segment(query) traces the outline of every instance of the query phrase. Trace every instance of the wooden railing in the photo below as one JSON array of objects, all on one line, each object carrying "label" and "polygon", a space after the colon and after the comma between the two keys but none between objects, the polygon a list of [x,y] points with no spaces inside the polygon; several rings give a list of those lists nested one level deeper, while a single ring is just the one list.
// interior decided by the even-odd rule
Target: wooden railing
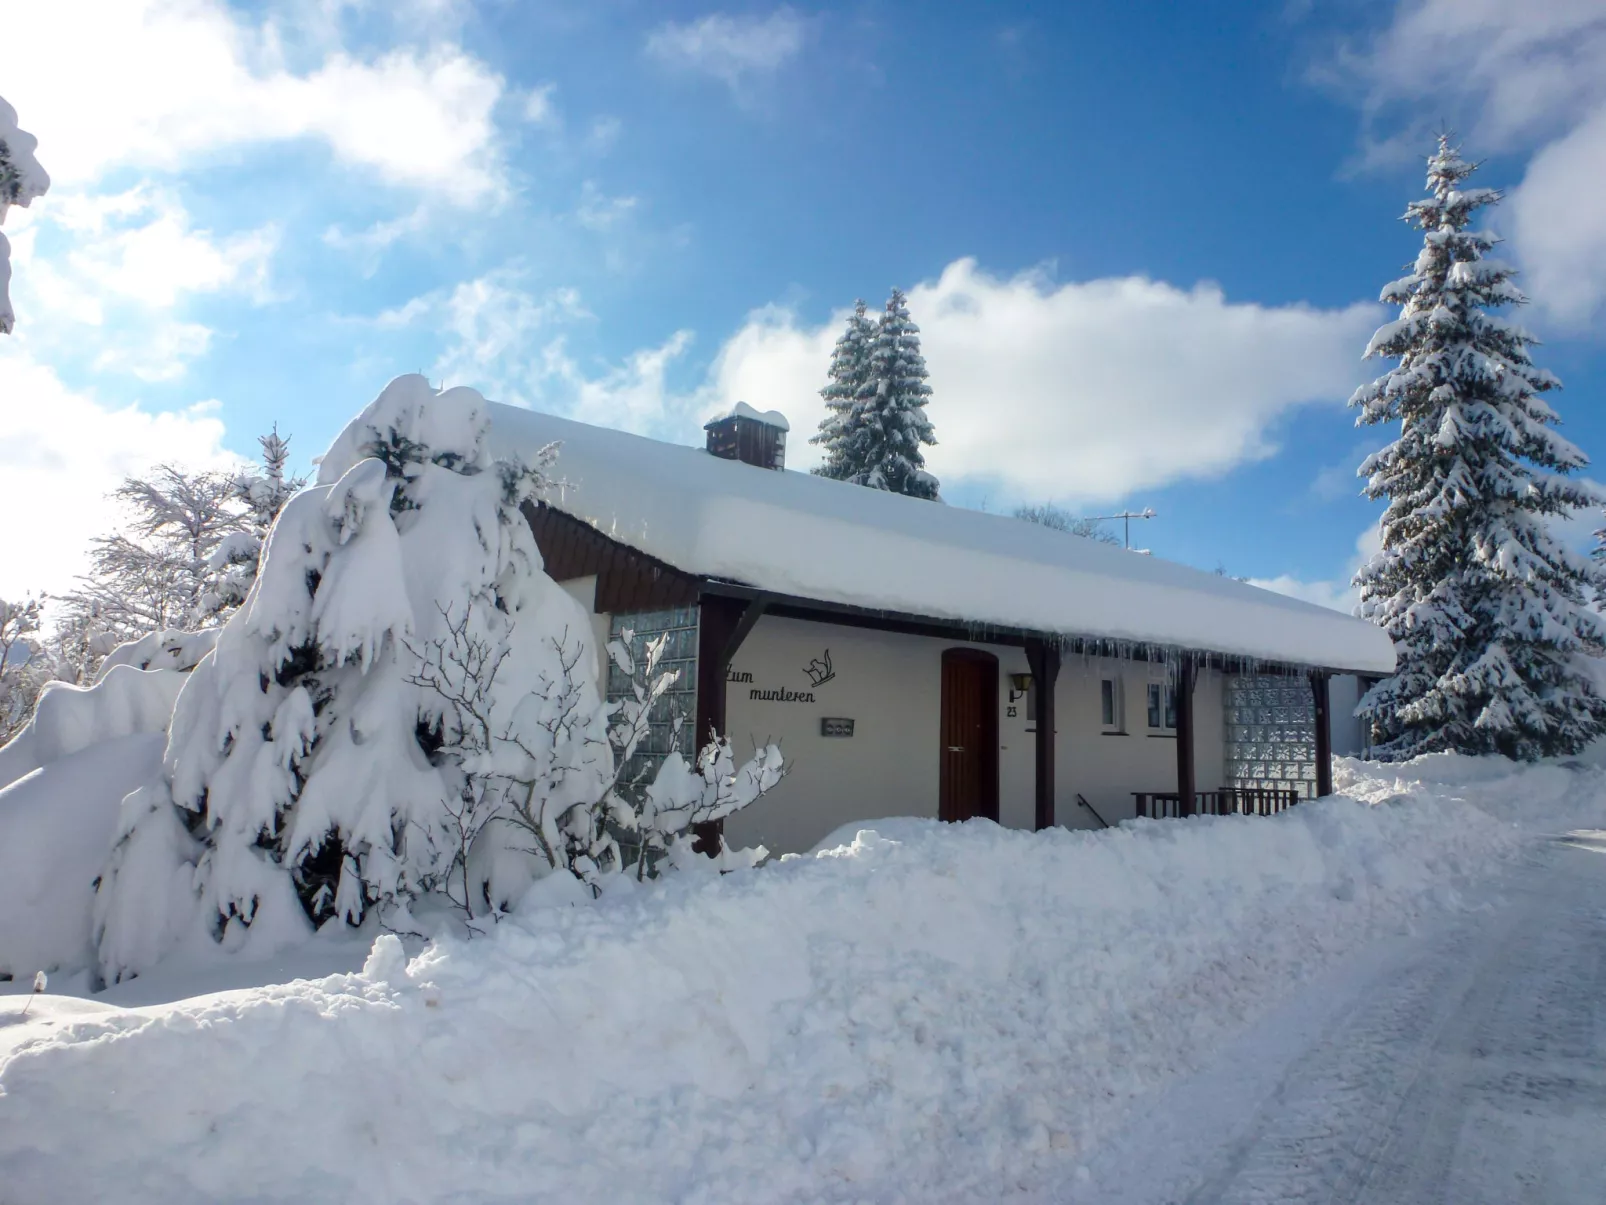
[{"label": "wooden railing", "polygon": [[[1224,788],[1220,790],[1195,792],[1193,814],[1216,815],[1244,814],[1265,816],[1285,811],[1299,802],[1299,791],[1289,788]],[[1181,815],[1181,795],[1176,792],[1134,792],[1137,816],[1153,818],[1175,818]]]}]

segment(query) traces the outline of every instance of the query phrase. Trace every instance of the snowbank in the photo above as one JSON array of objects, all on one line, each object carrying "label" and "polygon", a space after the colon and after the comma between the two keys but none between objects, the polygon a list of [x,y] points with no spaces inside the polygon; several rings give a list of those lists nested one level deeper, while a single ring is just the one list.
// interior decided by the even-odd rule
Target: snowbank
[{"label": "snowbank", "polygon": [[144,670],[124,663],[110,668],[90,688],[62,682],[47,683],[39,698],[33,720],[0,750],[0,786],[8,785],[36,769],[101,742],[139,734],[157,734],[166,732],[177,696],[188,675],[173,669]]},{"label": "snowbank", "polygon": [[39,970],[72,971],[92,966],[93,952],[90,940],[93,885],[109,853],[122,797],[151,778],[160,766],[164,737],[159,733],[142,733],[96,743],[84,751],[54,759],[0,790],[0,972],[21,981]]},{"label": "snowbank", "polygon": [[1237,817],[1133,822],[1106,832],[1015,833],[981,821],[955,827],[899,820],[897,841],[863,831],[848,845],[721,877],[680,875],[643,888],[622,883],[596,904],[516,913],[485,940],[434,943],[409,962],[395,937],[381,937],[361,973],[220,994],[157,1007],[59,1014],[47,997],[27,1025],[4,1025],[21,1001],[0,1001],[0,1160],[16,1199],[158,1201],[461,1201],[536,1200],[618,1201],[994,1200],[1052,1166],[1076,1160],[1139,1094],[1194,1066],[1297,981],[1364,943],[1455,905],[1454,885],[1516,851],[1532,832],[1509,822],[1527,793],[1548,822],[1601,814],[1606,778],[1593,772],[1520,771],[1448,758],[1414,781],[1409,768],[1341,768],[1350,791],[1391,802],[1320,801],[1268,820]]}]

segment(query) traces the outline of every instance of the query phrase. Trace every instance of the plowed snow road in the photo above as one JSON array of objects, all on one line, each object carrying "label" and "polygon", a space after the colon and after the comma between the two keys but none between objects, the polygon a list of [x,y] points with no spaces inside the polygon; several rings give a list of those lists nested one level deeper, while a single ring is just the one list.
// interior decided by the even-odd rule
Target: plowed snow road
[{"label": "plowed snow road", "polygon": [[1074,1178],[1045,1194],[1052,1201],[1152,1205],[1247,1205],[1251,1203],[1320,1202],[1326,1205],[1606,1205],[1606,832],[1572,834],[1544,843],[1447,927],[1395,943],[1312,983],[1222,1054],[1209,1069],[1143,1106]]}]

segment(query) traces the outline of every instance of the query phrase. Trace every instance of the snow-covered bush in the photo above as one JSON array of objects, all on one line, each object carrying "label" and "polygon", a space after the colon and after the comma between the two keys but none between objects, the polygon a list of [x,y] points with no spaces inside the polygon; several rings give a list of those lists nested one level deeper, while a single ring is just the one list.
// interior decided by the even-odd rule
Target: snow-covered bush
[{"label": "snow-covered bush", "polygon": [[[34,156],[37,139],[18,128],[16,111],[0,97],[0,225],[3,225],[9,206],[25,207],[48,190],[51,181]],[[9,297],[10,267],[10,245],[4,234],[0,232],[0,333],[9,333],[13,330],[14,316]]]},{"label": "snow-covered bush", "polygon": [[717,818],[773,784],[781,766],[774,748],[737,772],[723,742],[700,759],[701,778],[669,765],[643,807],[626,804],[617,791],[618,752],[632,749],[661,678],[651,657],[637,698],[612,725],[598,685],[589,617],[547,576],[521,508],[544,488],[546,467],[491,456],[485,401],[469,388],[437,392],[417,375],[398,378],[341,433],[322,460],[317,483],[289,500],[272,528],[252,591],[179,695],[161,776],[126,800],[118,840],[99,889],[95,924],[103,972],[110,980],[145,968],[198,922],[231,949],[266,918],[275,931],[376,917],[389,928],[417,929],[438,901],[474,917],[514,902],[533,878],[557,869],[589,883],[626,868],[616,834],[646,826],[666,844],[665,823]]}]

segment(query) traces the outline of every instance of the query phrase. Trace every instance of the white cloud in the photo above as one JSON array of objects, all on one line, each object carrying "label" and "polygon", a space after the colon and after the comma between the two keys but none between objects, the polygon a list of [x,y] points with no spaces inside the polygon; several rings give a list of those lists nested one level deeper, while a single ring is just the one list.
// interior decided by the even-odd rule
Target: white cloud
[{"label": "white cloud", "polygon": [[639,198],[627,195],[611,196],[604,194],[593,181],[588,180],[583,183],[581,197],[575,213],[577,221],[587,229],[600,232],[610,229],[627,217],[639,205]]},{"label": "white cloud", "polygon": [[[193,228],[186,208],[174,192],[142,185],[120,193],[91,195],[64,190],[27,217],[26,237],[19,241],[19,289],[27,298],[27,333],[37,354],[51,353],[52,359],[78,361],[99,371],[128,373],[147,381],[175,379],[210,346],[212,330],[180,315],[188,298],[231,292],[267,300],[267,268],[280,234],[273,225],[225,237]],[[41,252],[41,233],[65,234],[66,249],[50,256]]]},{"label": "white cloud", "polygon": [[175,320],[155,322],[136,339],[114,339],[106,343],[92,362],[93,368],[100,372],[128,374],[147,382],[172,381],[184,376],[191,362],[205,355],[211,346],[213,331],[202,324]]},{"label": "white cloud", "polygon": [[[930,466],[946,481],[974,478],[995,482],[1007,498],[1083,503],[1114,499],[1174,481],[1213,477],[1276,451],[1271,426],[1299,404],[1342,400],[1365,373],[1359,355],[1378,320],[1377,307],[1360,305],[1337,311],[1229,303],[1213,285],[1187,290],[1136,277],[1055,285],[1037,272],[1006,279],[989,275],[968,258],[951,264],[937,281],[916,286],[909,294],[935,389],[930,411],[941,443],[928,453]],[[758,310],[721,346],[700,385],[676,389],[670,378],[693,340],[684,329],[616,364],[582,365],[567,349],[563,327],[586,312],[573,292],[528,293],[517,269],[503,269],[380,315],[375,324],[388,328],[432,323],[449,337],[433,373],[449,383],[471,384],[502,400],[536,404],[591,421],[667,438],[695,438],[698,419],[741,400],[787,413],[794,433],[788,462],[804,468],[818,460],[807,441],[824,413],[818,393],[844,315],[812,328],[780,306]]]},{"label": "white cloud", "polygon": [[434,215],[429,204],[420,204],[410,211],[393,218],[378,221],[363,229],[350,232],[334,224],[325,229],[321,239],[328,247],[354,255],[364,276],[372,276],[379,266],[383,253],[396,243],[419,233],[426,229]]},{"label": "white cloud", "polygon": [[569,399],[569,413],[580,421],[639,432],[663,429],[666,417],[672,417],[676,407],[665,403],[671,396],[667,380],[669,370],[692,343],[692,331],[679,330],[658,347],[642,349],[627,357],[623,364],[606,367],[597,377],[588,377],[576,363],[568,358],[562,340],[555,341],[546,348],[545,367],[547,376],[554,379]]},{"label": "white cloud", "polygon": [[537,125],[554,124],[558,119],[555,104],[553,99],[556,89],[556,84],[547,83],[531,89],[525,94],[521,106],[521,115],[526,122]]},{"label": "white cloud", "polygon": [[592,119],[586,141],[588,146],[594,153],[605,154],[616,144],[623,130],[622,120],[614,116],[606,115]]},{"label": "white cloud", "polygon": [[100,295],[112,293],[154,308],[171,308],[186,294],[238,290],[261,293],[265,289],[268,263],[278,243],[278,230],[271,226],[223,238],[192,228],[186,208],[173,193],[142,186],[120,194],[94,196],[64,195],[38,218],[62,226],[72,237],[73,246],[66,256],[66,268],[82,285]]},{"label": "white cloud", "polygon": [[[1173,481],[1214,477],[1277,450],[1270,427],[1298,404],[1344,399],[1362,375],[1358,356],[1379,317],[1375,307],[1358,305],[1338,311],[1230,303],[1213,284],[1187,290],[1137,277],[1054,284],[1038,272],[999,279],[965,258],[949,265],[937,282],[918,285],[909,294],[910,311],[921,328],[934,394],[930,408],[939,441],[927,461],[940,478],[996,478],[1012,496],[1078,502],[1112,499]],[[721,349],[702,399],[708,412],[740,400],[785,411],[799,435],[789,458],[805,465],[815,458],[801,436],[814,430],[824,410],[817,394],[842,315],[820,328],[801,328],[787,310],[758,311]]]},{"label": "white cloud", "polygon": [[1606,187],[1606,10],[1598,0],[1546,0],[1542,3],[1514,4],[1507,0],[1406,0],[1371,48],[1351,64],[1360,77],[1370,132],[1393,130],[1370,148],[1373,158],[1426,150],[1440,121],[1459,129],[1472,156],[1501,152],[1532,153],[1533,159],[1509,203],[1515,252],[1527,272],[1525,286],[1537,304],[1560,323],[1585,329],[1606,301],[1606,220],[1595,200]]},{"label": "white cloud", "polygon": [[1381,549],[1380,530],[1375,524],[1362,532],[1356,541],[1354,554],[1348,563],[1346,573],[1342,580],[1324,580],[1308,581],[1286,574],[1264,579],[1254,578],[1248,579],[1250,584],[1281,594],[1349,614],[1359,605],[1359,593],[1351,583],[1355,573]]},{"label": "white cloud", "polygon": [[650,33],[646,45],[647,53],[667,65],[712,76],[738,91],[747,78],[775,72],[803,48],[806,30],[805,21],[790,7],[783,6],[764,16],[713,13],[687,23],[667,23]]},{"label": "white cloud", "polygon": [[145,171],[178,169],[194,157],[238,145],[303,138],[318,138],[348,165],[370,170],[387,183],[425,189],[466,204],[500,195],[505,185],[492,112],[505,90],[502,77],[455,45],[397,49],[362,60],[337,47],[327,48],[315,63],[299,70],[286,59],[283,32],[271,22],[249,25],[218,0],[121,0],[113,5],[59,0],[48,4],[23,4],[8,12],[0,62],[7,95],[40,138],[42,155],[60,184],[91,182],[119,166]]},{"label": "white cloud", "polygon": [[525,288],[525,269],[512,263],[452,287],[417,297],[375,316],[370,323],[381,329],[431,328],[443,336],[443,349],[432,365],[430,376],[448,385],[468,384],[496,400],[526,404],[541,397],[543,379],[559,374],[549,362],[549,346],[561,342],[561,327],[590,317],[576,289],[556,287],[538,295]]},{"label": "white cloud", "polygon": [[106,496],[125,475],[142,472],[157,462],[169,461],[197,468],[224,468],[239,462],[220,445],[225,429],[212,404],[177,412],[155,413],[132,404],[116,407],[66,387],[52,369],[33,360],[20,343],[9,342],[0,347],[0,398],[24,400],[26,404],[6,404],[4,429],[0,436],[0,522],[0,597],[14,598],[28,591],[65,589],[86,566],[87,542],[110,529],[118,515]]},{"label": "white cloud", "polygon": [[[1522,285],[1547,312],[1567,326],[1586,329],[1606,302],[1606,206],[1599,201],[1606,192],[1606,108],[1604,104],[1591,118],[1535,155],[1510,203],[1514,241],[1528,272]],[[1605,60],[1599,70],[1606,77]]]}]

